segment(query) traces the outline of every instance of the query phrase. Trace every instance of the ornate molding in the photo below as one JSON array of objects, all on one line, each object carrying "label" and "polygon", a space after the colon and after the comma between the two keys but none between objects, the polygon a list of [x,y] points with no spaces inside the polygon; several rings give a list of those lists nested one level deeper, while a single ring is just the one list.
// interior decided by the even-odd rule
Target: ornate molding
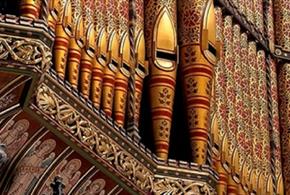
[{"label": "ornate molding", "polygon": [[38,65],[42,71],[46,71],[51,65],[51,63],[52,55],[49,47],[45,45],[41,42],[37,40],[26,38],[17,37],[4,35],[0,35],[0,60],[2,60],[6,61],[11,59],[12,60],[18,63],[26,65]]},{"label": "ornate molding", "polygon": [[[121,140],[112,138],[105,129],[100,128],[89,120],[81,113],[64,100],[64,96],[59,96],[54,90],[50,89],[46,84],[41,84],[38,88],[36,95],[36,103],[39,109],[44,113],[46,120],[49,119],[54,121],[58,125],[65,129],[68,134],[76,139],[91,150],[97,157],[102,159],[103,162],[113,168],[115,172],[119,173],[119,177],[125,178],[121,180],[126,181],[129,186],[133,184],[133,189],[143,193],[153,192],[155,194],[169,193],[178,194],[190,193],[197,194],[214,194],[214,190],[210,183],[195,178],[191,176],[187,179],[179,178],[175,177],[182,175],[182,172],[187,172],[187,176],[191,174],[189,173],[195,170],[198,175],[198,171],[190,168],[186,171],[181,168],[175,168],[174,170],[175,176],[168,176],[168,170],[160,164],[156,164],[148,167],[148,163],[147,160],[136,158],[137,155],[127,152],[132,150],[127,148]],[[205,175],[206,170],[199,170],[201,175]]]},{"label": "ornate molding", "polygon": [[152,191],[156,194],[173,194],[180,195],[187,194],[206,195],[210,195],[215,194],[213,189],[205,183],[201,182],[185,181],[181,180],[164,178],[165,179],[159,179],[155,178],[155,180],[152,186]]}]

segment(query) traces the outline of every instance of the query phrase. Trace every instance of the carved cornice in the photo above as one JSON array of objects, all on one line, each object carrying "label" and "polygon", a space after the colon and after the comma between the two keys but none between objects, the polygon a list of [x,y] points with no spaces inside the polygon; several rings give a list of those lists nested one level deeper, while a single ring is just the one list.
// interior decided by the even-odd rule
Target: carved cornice
[{"label": "carved cornice", "polygon": [[44,75],[44,82],[38,88],[36,98],[36,104],[31,104],[29,107],[32,111],[51,124],[59,131],[74,142],[87,153],[93,155],[95,159],[106,167],[113,174],[119,177],[128,186],[139,193],[145,193],[152,192],[159,194],[172,192],[174,194],[194,193],[199,194],[214,194],[214,190],[217,179],[216,173],[208,166],[198,166],[197,164],[170,160],[166,162],[159,161],[154,154],[144,147],[144,145],[133,140],[127,134],[124,129],[119,128],[112,120],[92,107],[90,102],[87,102],[83,99],[71,94],[68,84],[64,84],[66,88],[55,79],[49,75]]}]

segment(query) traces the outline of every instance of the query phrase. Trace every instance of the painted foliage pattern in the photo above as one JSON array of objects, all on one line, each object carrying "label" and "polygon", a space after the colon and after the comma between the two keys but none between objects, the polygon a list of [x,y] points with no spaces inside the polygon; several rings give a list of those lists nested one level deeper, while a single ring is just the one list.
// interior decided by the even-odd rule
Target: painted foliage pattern
[{"label": "painted foliage pattern", "polygon": [[285,50],[290,51],[290,4],[288,0],[278,0],[274,2],[274,5],[275,13],[279,13],[280,14],[275,14],[275,34],[277,39],[276,40],[279,46],[280,44]]},{"label": "painted foliage pattern", "polygon": [[289,75],[290,69],[290,63],[285,63],[287,64],[282,65],[279,76],[279,87],[280,109],[280,116],[282,139],[282,157],[283,169],[285,188],[285,192],[288,193],[290,192],[290,155],[289,157],[290,149],[290,137],[289,133],[290,125],[290,73]]}]

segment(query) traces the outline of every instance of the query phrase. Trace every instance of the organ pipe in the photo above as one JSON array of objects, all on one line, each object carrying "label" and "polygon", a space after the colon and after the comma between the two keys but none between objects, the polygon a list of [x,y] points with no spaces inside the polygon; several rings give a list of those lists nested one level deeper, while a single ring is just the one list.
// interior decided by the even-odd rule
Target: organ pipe
[{"label": "organ pipe", "polygon": [[68,80],[75,89],[77,89],[78,85],[79,77],[79,69],[81,57],[81,52],[85,42],[85,33],[83,21],[83,8],[82,10],[83,5],[82,0],[72,0],[72,35],[69,41],[68,56]]},{"label": "organ pipe", "polygon": [[155,148],[157,156],[165,160],[168,158],[169,142],[172,119],[172,113],[175,89],[175,85],[177,65],[177,46],[176,23],[176,1],[174,0],[168,1],[150,0],[145,3],[145,33],[148,60],[150,69],[149,87],[150,105],[152,117],[152,122],[154,138]]},{"label": "organ pipe", "polygon": [[84,19],[85,39],[85,44],[83,48],[82,47],[80,66],[80,85],[79,87],[81,92],[85,98],[88,98],[90,93],[90,88],[92,72],[93,64],[95,57],[96,44],[95,43],[95,31],[93,13],[94,15],[94,1],[92,0],[83,0],[83,15]]},{"label": "organ pipe", "polygon": [[[183,77],[183,89],[185,96],[188,126],[190,134],[193,161],[199,164],[205,164],[206,160],[207,144],[208,139],[209,121],[210,96],[213,72],[213,66],[215,65],[218,52],[218,47],[216,39],[216,35],[214,9],[212,1],[196,1],[182,0],[180,6],[180,29],[179,33],[180,37],[179,39],[180,45],[181,70]],[[201,18],[201,20],[197,20],[197,18]]]}]

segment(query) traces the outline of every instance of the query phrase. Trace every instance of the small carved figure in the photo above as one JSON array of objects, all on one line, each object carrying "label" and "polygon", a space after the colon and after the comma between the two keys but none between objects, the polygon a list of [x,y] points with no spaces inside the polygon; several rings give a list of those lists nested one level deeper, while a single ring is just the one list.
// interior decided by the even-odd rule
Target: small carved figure
[{"label": "small carved figure", "polygon": [[52,139],[48,139],[42,142],[35,143],[37,144],[32,148],[27,155],[20,163],[16,170],[16,174],[13,181],[12,185],[8,193],[10,195],[21,195],[29,192],[31,189],[35,184],[39,177],[51,163],[55,157],[55,153],[51,152],[55,149],[56,145],[56,141]]},{"label": "small carved figure", "polygon": [[8,158],[11,158],[23,145],[27,140],[28,138],[28,132],[25,132],[28,130],[29,126],[29,121],[26,119],[21,119],[14,123],[14,120],[10,120],[2,131],[4,132],[0,134],[0,142],[6,145],[6,151]]}]

